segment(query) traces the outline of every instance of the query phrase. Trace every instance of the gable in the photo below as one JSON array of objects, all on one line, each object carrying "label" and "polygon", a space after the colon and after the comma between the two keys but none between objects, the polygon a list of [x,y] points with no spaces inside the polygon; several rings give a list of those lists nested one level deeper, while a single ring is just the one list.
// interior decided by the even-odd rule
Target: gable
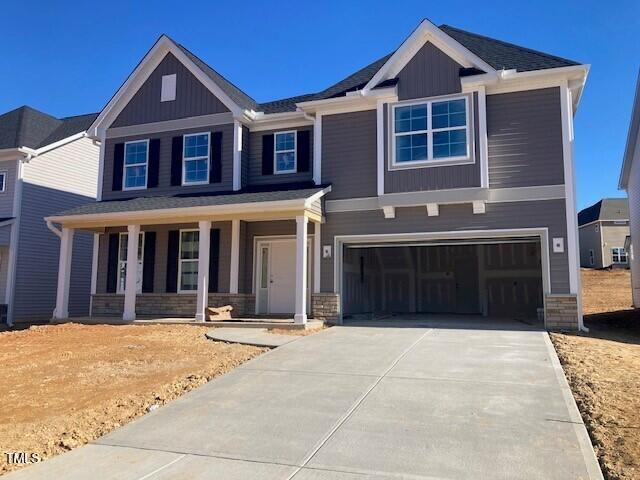
[{"label": "gable", "polygon": [[[185,67],[170,51],[165,56],[155,69],[116,118],[110,127],[118,127],[163,121],[219,113],[229,112],[228,108]],[[176,74],[176,99],[171,101],[161,102],[162,76]]]},{"label": "gable", "polygon": [[460,73],[462,66],[430,42],[426,42],[415,54],[398,74],[398,99],[402,100],[443,95],[461,92]]}]

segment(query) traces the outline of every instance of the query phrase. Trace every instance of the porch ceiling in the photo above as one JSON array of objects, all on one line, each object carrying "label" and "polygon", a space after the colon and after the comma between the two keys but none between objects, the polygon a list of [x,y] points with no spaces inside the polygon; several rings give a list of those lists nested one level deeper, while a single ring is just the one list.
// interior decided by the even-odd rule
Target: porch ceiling
[{"label": "porch ceiling", "polygon": [[119,226],[131,224],[159,224],[196,222],[200,220],[220,221],[233,219],[252,220],[268,220],[290,218],[300,215],[305,215],[313,221],[322,221],[322,211],[314,203],[331,190],[331,186],[317,186],[319,187],[289,190],[254,192],[239,192],[227,194],[180,196],[164,196],[142,197],[125,200],[114,200],[91,203],[45,218],[46,222],[57,223],[69,228],[93,229],[111,226]]}]

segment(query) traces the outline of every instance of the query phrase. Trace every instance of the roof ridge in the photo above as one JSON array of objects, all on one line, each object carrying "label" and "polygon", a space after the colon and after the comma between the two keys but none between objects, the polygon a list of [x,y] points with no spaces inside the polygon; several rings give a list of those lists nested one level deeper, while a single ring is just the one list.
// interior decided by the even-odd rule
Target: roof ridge
[{"label": "roof ridge", "polygon": [[483,39],[492,41],[503,45],[520,49],[535,54],[549,58],[578,65],[580,64],[580,62],[544,52],[520,45],[495,38],[461,29],[460,28],[445,24],[441,24],[438,28],[442,29],[447,28],[465,34],[471,35]]},{"label": "roof ridge", "polygon": [[98,115],[99,115],[100,112],[93,112],[89,113],[81,114],[66,116],[64,117],[60,117],[59,120],[63,121],[71,119],[85,116]]}]

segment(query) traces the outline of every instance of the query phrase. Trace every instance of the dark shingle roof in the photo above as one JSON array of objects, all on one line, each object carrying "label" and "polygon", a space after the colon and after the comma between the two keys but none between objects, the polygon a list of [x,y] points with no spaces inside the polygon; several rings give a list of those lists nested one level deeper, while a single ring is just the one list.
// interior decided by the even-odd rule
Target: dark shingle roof
[{"label": "dark shingle roof", "polygon": [[34,109],[28,106],[24,106],[0,115],[0,149],[17,148],[21,147],[38,148],[45,146],[68,137],[74,134],[85,131],[97,116],[97,114],[90,114],[63,118],[59,119]]},{"label": "dark shingle roof", "polygon": [[608,198],[599,201],[593,205],[582,210],[578,214],[578,225],[584,225],[597,220],[629,220],[629,215],[628,200],[625,198]]},{"label": "dark shingle roof", "polygon": [[440,25],[440,29],[497,70],[506,69],[515,69],[520,72],[577,65],[577,62],[516,45],[506,42],[470,32],[446,25]]},{"label": "dark shingle roof", "polygon": [[249,192],[238,192],[229,194],[203,195],[187,195],[140,197],[126,200],[112,200],[89,203],[57,214],[54,216],[69,216],[155,210],[209,206],[218,206],[245,203],[257,203],[271,201],[279,201],[305,199],[322,190],[322,185],[311,188],[307,188],[284,190]]}]

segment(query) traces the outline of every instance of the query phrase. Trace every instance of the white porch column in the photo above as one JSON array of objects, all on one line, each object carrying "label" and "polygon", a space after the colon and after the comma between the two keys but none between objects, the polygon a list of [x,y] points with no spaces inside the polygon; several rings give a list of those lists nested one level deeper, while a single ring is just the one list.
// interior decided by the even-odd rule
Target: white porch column
[{"label": "white porch column", "polygon": [[237,294],[239,289],[238,287],[239,271],[239,254],[240,232],[240,219],[234,219],[232,221],[230,261],[230,283],[229,292],[232,294]]},{"label": "white porch column", "polygon": [[197,295],[195,319],[202,322],[206,321],[206,316],[208,305],[209,271],[210,245],[210,237],[211,221],[199,221],[199,246],[198,269],[198,274]]},{"label": "white porch column", "polygon": [[127,228],[128,233],[127,252],[127,264],[125,280],[125,292],[124,301],[123,320],[128,321],[134,321],[136,318],[136,296],[137,290],[136,285],[137,283],[138,253],[140,225],[129,225]]},{"label": "white porch column", "polygon": [[307,236],[308,218],[304,215],[296,216],[296,280],[295,303],[295,314],[294,319],[295,323],[306,323],[307,319],[306,310],[307,272]]},{"label": "white porch column", "polygon": [[320,293],[320,289],[321,255],[322,255],[321,248],[321,223],[317,221],[314,225],[314,265],[313,276],[314,278],[313,293]]},{"label": "white porch column", "polygon": [[72,257],[74,230],[69,228],[62,228],[62,233],[60,239],[60,247],[57,290],[56,305],[53,317],[56,319],[65,319],[69,317],[68,306]]}]

